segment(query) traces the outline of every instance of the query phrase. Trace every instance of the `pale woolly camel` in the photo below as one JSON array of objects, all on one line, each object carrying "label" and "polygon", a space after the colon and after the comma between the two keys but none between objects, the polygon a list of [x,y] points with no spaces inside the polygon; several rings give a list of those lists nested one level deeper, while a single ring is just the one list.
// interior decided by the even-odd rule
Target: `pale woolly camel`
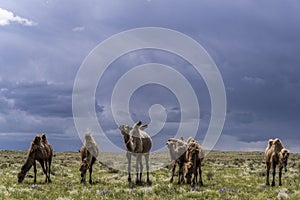
[{"label": "pale woolly camel", "polygon": [[[186,156],[187,161],[186,168],[186,175],[187,183],[190,184],[198,184],[198,172],[199,174],[199,183],[202,187],[203,183],[202,178],[202,173],[201,164],[204,158],[205,154],[203,149],[197,141],[193,139],[189,140],[188,141],[188,146]],[[192,174],[194,175],[192,180]]]},{"label": "pale woolly camel", "polygon": [[35,163],[36,159],[40,164],[46,177],[44,182],[51,182],[50,176],[51,170],[51,165],[53,153],[53,150],[51,146],[48,142],[46,137],[46,133],[41,135],[37,135],[32,142],[29,150],[28,153],[27,159],[25,163],[22,167],[20,172],[18,174],[18,182],[21,183],[24,179],[26,174],[30,169],[33,164],[34,168],[34,183],[36,183],[36,175],[37,171],[36,166],[36,161]]},{"label": "pale woolly camel", "polygon": [[289,150],[285,149],[281,141],[277,138],[275,139],[270,139],[268,142],[268,146],[265,151],[265,157],[267,172],[266,181],[266,185],[270,185],[269,180],[269,175],[270,169],[272,166],[273,173],[272,186],[275,186],[275,182],[276,166],[277,164],[279,167],[279,185],[282,185],[281,179],[282,175],[282,170],[284,167],[286,172],[287,170],[287,165],[288,159],[290,152]]},{"label": "pale woolly camel", "polygon": [[182,138],[180,140],[172,137],[166,142],[167,147],[168,146],[171,159],[171,162],[173,166],[172,171],[172,176],[170,180],[171,184],[172,183],[174,178],[176,167],[177,163],[179,167],[178,174],[178,184],[183,183],[184,181],[184,165],[187,161],[186,158],[186,152],[187,144],[184,142]]},{"label": "pale woolly camel", "polygon": [[136,184],[138,184],[142,182],[142,170],[143,172],[142,156],[144,155],[146,163],[147,177],[147,183],[150,183],[149,174],[149,158],[150,152],[152,145],[152,140],[150,136],[143,130],[148,127],[146,126],[148,125],[142,125],[142,121],[138,121],[132,127],[128,125],[121,125],[119,128],[123,136],[124,141],[126,148],[126,155],[128,163],[128,181],[131,182],[131,157],[132,155],[136,157]]},{"label": "pale woolly camel", "polygon": [[92,135],[90,133],[86,133],[83,146],[82,146],[80,151],[81,155],[81,162],[80,166],[81,178],[81,183],[85,183],[86,181],[86,172],[89,168],[89,183],[92,184],[92,168],[98,156],[99,152],[98,146]]}]

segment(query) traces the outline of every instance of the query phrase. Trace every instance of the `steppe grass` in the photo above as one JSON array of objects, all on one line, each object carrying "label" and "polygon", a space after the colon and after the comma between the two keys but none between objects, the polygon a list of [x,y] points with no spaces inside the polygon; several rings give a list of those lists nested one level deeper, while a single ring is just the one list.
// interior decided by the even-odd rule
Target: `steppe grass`
[{"label": "steppe grass", "polygon": [[[52,183],[48,184],[43,183],[45,178],[39,165],[38,166],[37,184],[33,184],[33,170],[31,169],[27,174],[27,176],[22,184],[17,183],[17,174],[25,161],[27,152],[25,151],[0,151],[0,199],[41,199],[48,200],[57,199],[59,200],[76,199],[184,199],[194,198],[201,199],[296,199],[300,199],[300,163],[300,154],[292,154],[289,161],[289,171],[283,174],[283,186],[265,187],[265,168],[262,152],[210,152],[205,159],[203,165],[203,176],[204,186],[177,185],[177,176],[174,183],[170,183],[171,169],[168,165],[169,160],[168,153],[158,153],[153,155],[152,159],[162,158],[163,163],[155,163],[157,170],[151,173],[150,177],[152,181],[151,185],[143,184],[138,186],[127,183],[127,176],[125,172],[117,172],[105,166],[106,164],[112,166],[117,157],[124,158],[123,154],[102,153],[100,157],[105,158],[101,163],[97,162],[94,166],[93,178],[94,184],[81,185],[79,168],[80,156],[78,152],[55,152],[52,168]],[[127,168],[125,160],[123,166]],[[279,179],[276,176],[276,185]]]}]

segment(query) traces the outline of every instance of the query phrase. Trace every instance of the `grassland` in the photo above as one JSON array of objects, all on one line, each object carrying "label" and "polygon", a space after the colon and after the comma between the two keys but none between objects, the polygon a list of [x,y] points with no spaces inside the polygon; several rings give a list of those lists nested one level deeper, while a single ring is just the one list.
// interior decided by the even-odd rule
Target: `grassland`
[{"label": "grassland", "polygon": [[[55,153],[52,170],[52,183],[48,184],[44,183],[44,177],[38,164],[38,175],[37,184],[33,184],[33,169],[28,172],[27,176],[22,184],[17,183],[17,174],[25,160],[27,152],[23,151],[0,151],[0,199],[65,199],[161,199],[186,199],[190,198],[205,199],[293,199],[300,199],[300,154],[292,154],[289,161],[289,171],[283,174],[283,186],[265,187],[265,166],[263,162],[263,153],[259,152],[212,152],[208,154],[203,165],[203,176],[204,186],[177,185],[177,176],[174,183],[169,183],[171,173],[171,169],[167,166],[163,167],[169,160],[168,155],[164,153],[153,155],[152,159],[160,156],[166,163],[157,163],[157,167],[163,168],[151,173],[152,184],[137,186],[127,183],[127,175],[123,172],[116,172],[98,163],[94,167],[93,180],[95,184],[79,185],[80,178],[79,169],[79,162],[80,158],[79,153]],[[112,163],[116,160],[116,156],[124,157],[124,155],[112,155],[108,153],[104,153],[99,157],[107,158],[104,163],[108,162]]]}]

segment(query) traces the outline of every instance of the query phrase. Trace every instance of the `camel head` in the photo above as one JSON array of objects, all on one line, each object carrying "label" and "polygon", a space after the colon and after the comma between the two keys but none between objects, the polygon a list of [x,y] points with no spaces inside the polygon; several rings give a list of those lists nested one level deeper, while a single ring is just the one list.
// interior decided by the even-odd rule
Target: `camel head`
[{"label": "camel head", "polygon": [[187,184],[191,184],[192,177],[193,171],[193,163],[191,162],[187,162],[184,169],[185,173],[185,177],[187,182]]},{"label": "camel head", "polygon": [[119,129],[124,137],[124,135],[129,135],[129,133],[132,129],[132,127],[128,125],[121,125],[120,124]]},{"label": "camel head", "polygon": [[285,170],[286,173],[287,171],[288,160],[290,152],[290,151],[284,148],[280,151],[280,158],[282,163]]},{"label": "camel head", "polygon": [[88,169],[90,168],[90,166],[87,160],[85,158],[80,165],[80,169],[79,169],[81,173],[81,177],[83,177]]},{"label": "camel head", "polygon": [[26,173],[26,171],[25,173],[22,169],[21,172],[18,173],[18,183],[22,183],[25,177]]},{"label": "camel head", "polygon": [[20,172],[19,172],[17,176],[18,178],[18,183],[22,183],[26,175],[27,171],[30,171],[28,170],[32,167],[30,166],[26,163],[22,166],[22,167]]},{"label": "camel head", "polygon": [[169,139],[168,140],[166,143],[166,144],[170,150],[170,148],[171,148],[175,149],[176,145],[176,143],[175,138],[172,137]]},{"label": "camel head", "polygon": [[167,146],[169,150],[172,162],[173,160],[174,162],[177,158],[175,151],[176,147],[176,142],[172,140],[175,138],[170,138],[166,143]]}]

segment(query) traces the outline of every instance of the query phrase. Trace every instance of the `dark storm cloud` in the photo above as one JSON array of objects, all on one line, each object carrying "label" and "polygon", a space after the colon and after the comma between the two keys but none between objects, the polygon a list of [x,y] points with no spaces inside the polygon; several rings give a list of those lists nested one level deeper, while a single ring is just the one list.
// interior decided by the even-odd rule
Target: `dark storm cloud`
[{"label": "dark storm cloud", "polygon": [[[0,28],[0,114],[1,132],[34,132],[44,127],[51,132],[62,133],[61,137],[75,131],[71,118],[72,114],[71,105],[72,85],[79,67],[83,60],[96,45],[113,34],[135,27],[158,26],[174,29],[190,36],[204,46],[216,63],[222,75],[226,89],[228,112],[224,129],[220,144],[225,143],[222,148],[232,148],[230,142],[233,137],[238,149],[248,144],[258,149],[264,145],[263,141],[279,135],[293,147],[299,142],[300,118],[300,78],[299,58],[300,46],[300,3],[296,1],[283,2],[279,1],[194,1],[99,1],[52,1],[34,3],[26,2],[6,1],[0,6],[18,15],[38,23],[37,27],[25,27],[14,24]],[[201,133],[205,132],[210,119],[210,105],[209,98],[202,79],[194,75],[194,71],[187,67],[187,63],[166,53],[148,51],[145,55],[138,53],[125,56],[115,63],[103,78],[104,87],[98,87],[96,109],[100,123],[104,124],[104,129],[112,132],[117,128],[109,112],[110,106],[110,97],[114,84],[122,74],[135,65],[150,62],[164,63],[180,70],[191,82],[200,102],[201,118]],[[139,90],[132,101],[136,107],[131,115],[139,119],[148,110],[145,105],[153,103],[152,98],[165,105],[169,114],[168,122],[177,122],[179,119],[178,106],[175,101],[170,101],[166,93],[155,93],[149,98],[146,91]]]},{"label": "dark storm cloud", "polygon": [[70,86],[66,86],[62,84],[52,84],[45,81],[43,82],[28,82],[10,83],[8,88],[2,88],[2,96],[13,103],[13,109],[23,111],[31,115],[36,115],[46,117],[72,117],[71,99],[72,89]]}]

